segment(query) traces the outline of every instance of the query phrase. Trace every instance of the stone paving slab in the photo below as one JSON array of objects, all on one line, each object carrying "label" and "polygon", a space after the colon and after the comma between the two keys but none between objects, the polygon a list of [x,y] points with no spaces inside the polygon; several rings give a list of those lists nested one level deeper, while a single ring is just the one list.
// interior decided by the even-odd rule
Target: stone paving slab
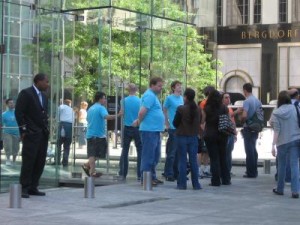
[{"label": "stone paving slab", "polygon": [[272,193],[272,189],[275,184],[274,174],[262,174],[264,168],[259,168],[259,177],[255,179],[248,179],[242,178],[245,167],[235,167],[233,171],[236,175],[232,179],[232,186],[209,187],[209,179],[200,179],[203,189],[198,191],[192,190],[190,182],[187,190],[177,190],[175,182],[167,182],[163,185],[153,188],[153,191],[144,191],[141,185],[135,181],[131,180],[125,183],[99,187],[95,187],[95,199],[84,198],[84,188],[57,188],[45,190],[47,195],[43,197],[32,196],[28,199],[22,199],[22,209],[8,209],[9,193],[0,194],[0,225],[63,225],[67,224],[74,225],[118,225],[122,224],[135,225],[149,225],[153,224],[164,225],[171,225],[228,224],[232,225],[239,224],[285,225],[300,224],[300,200],[290,198],[290,186],[286,185],[285,196],[276,196]]}]

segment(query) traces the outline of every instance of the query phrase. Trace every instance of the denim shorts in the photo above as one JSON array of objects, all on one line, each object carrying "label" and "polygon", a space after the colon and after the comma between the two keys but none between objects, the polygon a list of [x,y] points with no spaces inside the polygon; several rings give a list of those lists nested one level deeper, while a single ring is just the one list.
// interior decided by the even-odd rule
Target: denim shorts
[{"label": "denim shorts", "polygon": [[106,138],[102,138],[95,137],[87,139],[87,156],[90,157],[100,158],[104,158],[106,157],[107,149],[107,142]]}]

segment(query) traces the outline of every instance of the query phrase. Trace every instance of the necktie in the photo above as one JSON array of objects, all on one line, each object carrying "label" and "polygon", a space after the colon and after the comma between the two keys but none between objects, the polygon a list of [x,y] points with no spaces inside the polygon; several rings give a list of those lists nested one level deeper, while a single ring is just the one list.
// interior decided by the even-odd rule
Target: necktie
[{"label": "necktie", "polygon": [[40,92],[39,91],[38,95],[41,106],[43,107],[42,93]]}]

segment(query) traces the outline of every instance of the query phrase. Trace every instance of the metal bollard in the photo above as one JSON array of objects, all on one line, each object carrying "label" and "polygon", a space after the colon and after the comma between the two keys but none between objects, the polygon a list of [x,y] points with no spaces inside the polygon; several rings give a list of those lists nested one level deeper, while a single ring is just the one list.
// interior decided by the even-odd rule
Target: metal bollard
[{"label": "metal bollard", "polygon": [[85,177],[84,188],[84,197],[87,198],[94,198],[95,196],[95,189],[94,178],[92,177]]},{"label": "metal bollard", "polygon": [[266,174],[270,174],[271,172],[271,160],[264,160],[264,173]]},{"label": "metal bollard", "polygon": [[152,190],[152,173],[149,171],[144,171],[143,174],[143,190],[150,191]]},{"label": "metal bollard", "polygon": [[19,184],[10,184],[10,197],[9,208],[21,208],[21,185]]}]

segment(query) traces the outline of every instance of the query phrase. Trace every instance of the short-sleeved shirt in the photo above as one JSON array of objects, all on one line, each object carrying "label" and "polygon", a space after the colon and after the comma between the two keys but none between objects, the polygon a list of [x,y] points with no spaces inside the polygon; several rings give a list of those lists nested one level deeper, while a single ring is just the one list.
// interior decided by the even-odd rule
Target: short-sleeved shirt
[{"label": "short-sleeved shirt", "polygon": [[106,137],[106,122],[105,118],[108,114],[108,112],[106,108],[102,105],[99,103],[95,103],[88,109],[87,114],[87,120],[88,124],[87,125],[87,129],[86,138],[88,139],[94,137],[96,137],[101,138]]},{"label": "short-sleeved shirt", "polygon": [[167,96],[163,106],[166,110],[167,109],[168,116],[170,127],[170,129],[175,129],[173,122],[178,106],[183,105],[183,98],[180,94],[179,96],[174,94]]},{"label": "short-sleeved shirt", "polygon": [[141,103],[141,99],[139,97],[135,96],[127,96],[122,103],[122,107],[124,110],[124,125],[127,126],[132,126],[132,123],[138,118],[138,114],[140,107]]},{"label": "short-sleeved shirt", "polygon": [[13,128],[7,128],[9,129],[3,128],[3,133],[19,136],[19,130],[17,122],[15,116],[15,110],[6,110],[2,115],[2,125],[5,127],[15,127]]},{"label": "short-sleeved shirt", "polygon": [[200,103],[200,105],[199,105],[201,109],[204,109],[205,106],[207,101],[207,98],[203,99]]},{"label": "short-sleeved shirt", "polygon": [[60,122],[64,122],[73,123],[74,121],[74,113],[73,109],[70,106],[63,104],[59,106],[59,120]]},{"label": "short-sleeved shirt", "polygon": [[162,109],[161,104],[156,94],[150,89],[148,89],[144,94],[142,97],[141,102],[141,106],[146,108],[147,112],[141,122],[140,127],[140,131],[158,131],[160,132],[164,130],[164,115]]},{"label": "short-sleeved shirt", "polygon": [[262,104],[255,96],[251,95],[249,96],[248,96],[246,100],[243,103],[243,108],[247,113],[247,119],[249,119],[253,116],[257,109],[258,108],[262,106]]}]

